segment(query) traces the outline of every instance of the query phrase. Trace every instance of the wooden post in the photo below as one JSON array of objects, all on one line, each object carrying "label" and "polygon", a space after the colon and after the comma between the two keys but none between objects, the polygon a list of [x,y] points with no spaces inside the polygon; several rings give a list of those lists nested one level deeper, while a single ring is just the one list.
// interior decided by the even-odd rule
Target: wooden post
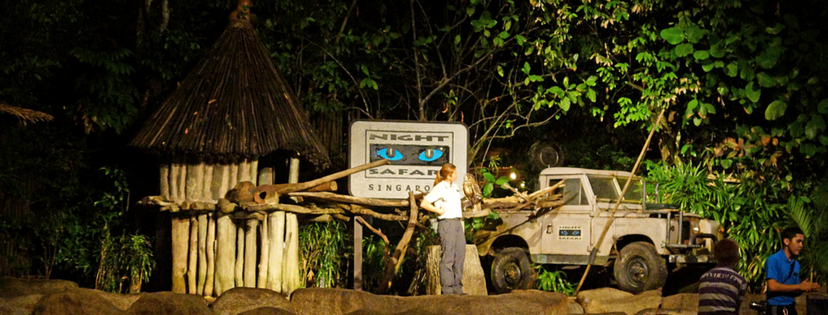
[{"label": "wooden post", "polygon": [[251,165],[249,161],[246,159],[240,163],[239,176],[239,182],[248,181],[252,181],[254,177],[250,177],[251,173],[250,172]]},{"label": "wooden post", "polygon": [[286,213],[285,226],[285,260],[284,264],[282,293],[288,294],[299,287],[301,284],[301,276],[299,268],[298,237],[298,221],[296,215],[292,213]]},{"label": "wooden post", "polygon": [[270,257],[268,260],[268,283],[267,288],[278,292],[282,292],[284,251],[285,231],[285,221],[286,213],[282,211],[275,211],[268,215],[270,231]]},{"label": "wooden post", "polygon": [[213,174],[213,169],[214,169],[213,165],[205,164],[204,167],[204,171],[202,187],[202,195],[205,201],[216,202],[214,201],[218,200],[213,198],[212,190]]},{"label": "wooden post", "polygon": [[357,220],[352,220],[353,222],[353,269],[353,280],[354,290],[358,291],[362,291],[363,287],[363,274],[362,270],[363,254],[362,237],[363,239],[363,225]]},{"label": "wooden post", "polygon": [[216,218],[214,213],[209,213],[207,216],[207,229],[206,252],[207,261],[205,285],[204,286],[204,296],[211,296],[213,295],[215,279],[216,243]]},{"label": "wooden post", "polygon": [[193,164],[189,164],[181,166],[186,168],[186,176],[184,186],[185,184],[185,200],[190,203],[199,200],[200,190],[197,190],[197,182],[198,178],[197,169],[197,165]]},{"label": "wooden post", "polygon": [[244,287],[244,275],[243,271],[244,265],[244,254],[245,240],[244,233],[245,225],[243,221],[242,224],[239,224],[236,229],[237,234],[236,241],[237,245],[236,250],[236,257],[234,270],[235,286],[238,287]]},{"label": "wooden post", "polygon": [[198,234],[197,249],[198,253],[197,276],[197,285],[196,294],[201,295],[205,295],[205,284],[207,272],[207,244],[208,222],[208,214],[202,214],[197,217]]},{"label": "wooden post", "polygon": [[190,223],[189,219],[181,216],[182,215],[176,213],[172,215],[172,254],[173,258],[172,285],[172,292],[177,293],[186,293],[186,284],[184,276],[187,269],[189,227]]},{"label": "wooden post", "polygon": [[[236,186],[236,185],[239,181],[238,170],[239,172],[239,165],[237,164],[230,164],[229,167],[230,174],[229,175],[229,183],[228,190],[231,189]],[[222,197],[228,192],[226,191],[222,192]]]},{"label": "wooden post", "polygon": [[180,164],[179,168],[177,194],[178,198],[176,201],[177,204],[180,205],[184,203],[186,197],[187,173],[187,169],[186,164]]},{"label": "wooden post", "polygon": [[262,169],[258,174],[258,182],[257,186],[264,185],[269,185],[273,184],[273,172],[274,174],[273,168],[263,168]]},{"label": "wooden post", "polygon": [[246,287],[255,288],[256,286],[256,279],[257,245],[258,219],[247,219],[247,225],[245,229],[245,242],[244,265],[244,282]]},{"label": "wooden post", "polygon": [[198,256],[198,241],[199,223],[196,217],[190,214],[189,223],[190,232],[189,237],[189,244],[188,249],[189,253],[187,273],[188,289],[187,294],[197,294],[197,286],[196,279]]},{"label": "wooden post", "polygon": [[250,163],[251,164],[250,169],[250,181],[256,183],[258,178],[258,161],[257,159],[253,159]]},{"label": "wooden post", "polygon": [[167,164],[161,164],[160,167],[160,175],[159,173],[160,181],[160,194],[163,200],[168,202],[172,200],[170,190],[170,166]]},{"label": "wooden post", "polygon": [[[230,190],[230,165],[226,164],[220,165],[221,171],[219,175],[220,184],[218,187],[217,191],[214,192],[213,197],[214,201],[225,197],[226,193]],[[232,184],[235,185],[235,183]]]},{"label": "wooden post", "polygon": [[236,247],[235,241],[236,235],[236,229],[229,215],[220,215],[217,220],[217,246],[215,271],[216,275],[215,293],[218,297],[224,292],[234,287],[234,267]]},{"label": "wooden post", "polygon": [[262,221],[259,229],[260,243],[259,250],[260,248],[260,257],[259,261],[258,268],[257,288],[267,288],[268,281],[269,253],[270,249],[269,240],[268,221],[269,219],[267,215]]},{"label": "wooden post", "polygon": [[180,205],[183,200],[179,194],[179,182],[181,170],[181,165],[177,163],[173,163],[170,169],[170,193],[171,201],[178,205]]}]

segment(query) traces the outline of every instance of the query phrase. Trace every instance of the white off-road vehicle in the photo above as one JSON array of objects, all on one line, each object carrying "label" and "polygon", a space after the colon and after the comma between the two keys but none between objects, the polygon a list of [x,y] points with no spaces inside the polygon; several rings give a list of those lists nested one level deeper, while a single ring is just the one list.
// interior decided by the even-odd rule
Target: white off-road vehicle
[{"label": "white off-road vehicle", "polygon": [[[635,176],[626,193],[621,197],[622,188],[632,173],[621,171],[611,171],[561,167],[542,170],[539,179],[541,191],[563,181],[563,185],[551,192],[550,196],[562,197],[555,207],[498,212],[503,222],[478,243],[479,254],[492,256],[490,279],[495,290],[500,293],[529,287],[534,280],[532,264],[587,265],[595,247],[593,264],[611,267],[618,287],[623,290],[636,293],[661,287],[668,274],[667,264],[678,265],[712,262],[712,245],[723,236],[717,223],[676,209],[647,202],[646,182]],[[612,214],[612,210],[620,197],[621,202],[602,244],[596,244]]]}]

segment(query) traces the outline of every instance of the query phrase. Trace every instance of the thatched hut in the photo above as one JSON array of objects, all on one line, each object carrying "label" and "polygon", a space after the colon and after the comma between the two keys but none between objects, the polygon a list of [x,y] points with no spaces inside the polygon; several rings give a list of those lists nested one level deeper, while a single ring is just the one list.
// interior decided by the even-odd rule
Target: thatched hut
[{"label": "thatched hut", "polygon": [[298,156],[324,168],[330,163],[325,148],[320,144],[297,99],[276,68],[249,21],[250,0],[240,0],[238,8],[231,15],[231,23],[207,54],[181,83],[178,88],[149,119],[131,144],[158,154],[163,160],[160,167],[160,195],[153,198],[163,209],[172,211],[173,292],[216,296],[235,286],[267,288],[287,293],[298,287],[300,278],[298,270],[298,223],[295,215],[278,211],[256,212],[237,211],[235,205],[228,206],[224,196],[239,183],[250,182],[253,186],[273,183],[272,169],[258,165],[259,158],[284,149],[298,154],[291,159],[289,182],[298,182]]},{"label": "thatched hut", "polygon": [[43,121],[50,121],[54,119],[54,117],[46,113],[20,107],[10,105],[2,103],[0,103],[0,113],[10,114],[11,115],[16,116],[18,120],[21,124],[25,125],[30,122],[33,123]]}]

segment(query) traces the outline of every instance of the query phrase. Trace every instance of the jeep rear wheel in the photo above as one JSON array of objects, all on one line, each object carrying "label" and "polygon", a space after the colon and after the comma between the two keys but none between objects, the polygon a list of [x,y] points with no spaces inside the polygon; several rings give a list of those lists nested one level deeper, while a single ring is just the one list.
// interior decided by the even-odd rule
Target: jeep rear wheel
[{"label": "jeep rear wheel", "polygon": [[502,250],[496,254],[492,263],[490,276],[493,287],[497,293],[507,293],[517,289],[528,289],[533,284],[535,271],[532,268],[526,251],[522,248],[510,247]]},{"label": "jeep rear wheel", "polygon": [[614,264],[614,275],[619,288],[622,290],[636,294],[644,291],[657,289],[662,286],[667,276],[667,270],[665,260],[657,254],[653,245],[645,242],[634,242],[622,248]]}]

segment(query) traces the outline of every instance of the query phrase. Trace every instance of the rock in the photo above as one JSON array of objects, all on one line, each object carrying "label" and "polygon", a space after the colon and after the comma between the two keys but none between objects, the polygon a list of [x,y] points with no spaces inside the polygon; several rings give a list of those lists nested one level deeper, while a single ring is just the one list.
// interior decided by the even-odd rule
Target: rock
[{"label": "rock", "polygon": [[398,297],[391,296],[375,295],[367,292],[332,288],[309,288],[305,289],[298,289],[292,292],[290,296],[290,304],[295,313],[300,314],[327,314],[331,315],[338,314],[347,314],[358,310],[378,312],[381,314],[385,314],[390,311],[398,310]]},{"label": "rock", "polygon": [[[233,315],[260,308],[269,308],[280,309],[292,314],[290,301],[280,294],[274,291],[266,289],[249,288],[239,287],[225,292],[214,301],[210,306],[213,313],[220,315]],[[271,310],[262,310],[262,312],[271,312]]]},{"label": "rock", "polygon": [[577,297],[568,297],[568,314],[584,314],[584,308],[578,302],[576,298]]},{"label": "rock", "polygon": [[296,314],[288,310],[283,309],[274,307],[261,307],[246,311],[239,313],[237,315],[294,315]]},{"label": "rock", "polygon": [[669,309],[683,311],[689,311],[698,312],[699,294],[683,293],[681,294],[677,294],[665,297],[663,297],[662,302],[661,308],[665,309]]},{"label": "rock", "polygon": [[97,293],[90,289],[74,289],[63,292],[53,293],[45,296],[38,301],[33,310],[32,315],[49,315],[53,314],[57,315],[74,314],[103,315],[115,315],[123,313],[106,299],[102,297]]},{"label": "rock", "polygon": [[599,289],[586,291],[579,293],[578,300],[584,308],[584,313],[618,312],[622,312],[631,315],[635,314],[644,309],[658,308],[661,304],[661,292],[658,290],[645,291],[637,295],[633,295],[627,292],[611,288],[603,288]]},{"label": "rock", "polygon": [[380,296],[365,292],[341,289],[332,289],[312,288],[295,290],[291,296],[291,308],[298,314],[329,314],[333,315],[348,314],[380,315],[389,314],[477,314],[494,315],[498,314],[509,315],[532,314],[568,314],[568,300],[563,294],[546,292],[535,290],[520,290],[507,294],[492,296],[461,296],[453,295],[400,297],[396,296]]},{"label": "rock", "polygon": [[687,311],[674,309],[654,308],[650,308],[652,309],[647,309],[639,311],[636,315],[693,315],[697,314],[697,311]]},{"label": "rock", "polygon": [[196,315],[199,314],[211,314],[208,303],[203,297],[194,295],[184,294],[178,294],[170,292],[158,292],[154,293],[145,293],[127,309],[126,314],[143,315],[187,314]]},{"label": "rock", "polygon": [[97,290],[93,290],[93,292],[99,295],[111,303],[120,310],[125,311],[130,308],[132,304],[140,298],[140,297],[146,293],[132,294],[121,294],[113,293]]},{"label": "rock", "polygon": [[31,279],[22,279],[11,277],[2,277],[0,280],[0,297],[9,297],[22,296],[36,294],[46,295],[54,293],[63,292],[73,289],[77,289],[79,285],[71,281],[61,280]]},{"label": "rock", "polygon": [[37,303],[43,296],[42,294],[31,294],[29,295],[17,296],[5,298],[0,297],[0,314],[15,315],[27,315],[32,314],[34,308]]}]

